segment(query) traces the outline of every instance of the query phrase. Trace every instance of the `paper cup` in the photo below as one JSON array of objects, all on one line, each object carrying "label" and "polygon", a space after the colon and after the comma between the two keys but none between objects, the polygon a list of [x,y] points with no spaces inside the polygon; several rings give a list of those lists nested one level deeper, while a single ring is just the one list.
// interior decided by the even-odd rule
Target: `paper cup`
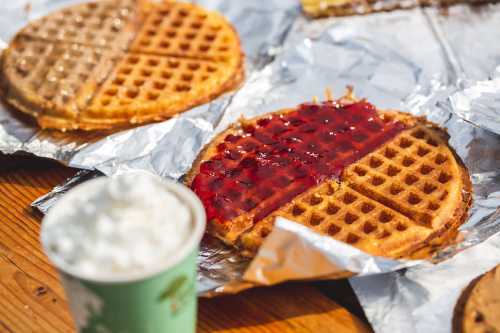
[{"label": "paper cup", "polygon": [[[195,332],[196,328],[197,299],[196,292],[196,269],[199,244],[205,230],[205,210],[196,195],[189,189],[181,184],[169,181],[164,181],[165,188],[174,193],[190,208],[193,219],[193,230],[189,237],[177,251],[173,253],[160,264],[147,272],[134,272],[128,275],[112,276],[98,279],[83,275],[53,254],[44,242],[44,228],[42,223],[41,237],[44,250],[59,272],[77,328],[79,332],[122,333]],[[44,219],[44,223],[54,217],[59,209],[64,209],[64,204],[71,204],[71,196],[85,195],[91,187],[108,180],[99,178],[85,183],[73,189],[54,206]]]}]

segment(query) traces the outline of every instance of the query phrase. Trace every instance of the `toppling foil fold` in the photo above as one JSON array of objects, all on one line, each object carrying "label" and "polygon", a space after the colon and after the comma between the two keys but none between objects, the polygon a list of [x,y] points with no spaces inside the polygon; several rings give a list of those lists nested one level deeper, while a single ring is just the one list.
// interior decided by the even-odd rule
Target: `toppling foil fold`
[{"label": "toppling foil fold", "polygon": [[251,281],[263,285],[270,285],[289,280],[326,279],[336,279],[348,277],[355,274],[362,275],[378,274],[390,271],[396,271],[402,268],[418,264],[420,261],[393,260],[381,257],[372,256],[347,244],[316,232],[306,227],[283,218],[278,218],[272,232],[261,247],[257,256],[250,264],[243,277],[247,281]]}]

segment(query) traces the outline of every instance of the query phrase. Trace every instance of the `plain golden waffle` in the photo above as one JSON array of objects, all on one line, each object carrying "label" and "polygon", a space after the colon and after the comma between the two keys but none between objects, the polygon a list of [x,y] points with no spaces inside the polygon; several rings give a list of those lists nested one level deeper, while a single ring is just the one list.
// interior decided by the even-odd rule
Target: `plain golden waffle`
[{"label": "plain golden waffle", "polygon": [[[255,218],[264,203],[296,186],[294,182],[283,181],[281,187],[270,190],[268,194],[248,210],[243,209],[228,223],[217,221],[209,223],[209,231],[227,243],[239,247],[244,255],[253,256],[265,238],[271,231],[276,217],[281,216],[305,225],[319,232],[350,244],[372,254],[396,258],[414,256],[419,250],[424,256],[431,252],[422,250],[450,241],[456,233],[458,227],[466,218],[471,198],[471,186],[467,171],[459,159],[448,145],[446,132],[422,119],[396,112],[377,111],[385,123],[397,120],[406,125],[405,129],[383,144],[369,151],[360,159],[348,164],[337,179],[330,180],[326,179],[293,197],[270,214],[255,222]],[[218,136],[202,153],[187,178],[187,183],[196,188],[196,177],[203,166],[203,161],[208,161],[220,151],[220,144],[226,142],[228,135],[237,136],[242,127],[257,123],[269,114],[234,126]],[[275,118],[282,114],[288,114],[290,110],[270,114]],[[256,188],[250,188],[248,197],[259,197],[252,193]],[[344,158],[343,153],[335,155],[340,159]],[[346,157],[350,150],[346,150]],[[289,172],[295,172],[293,168]]]},{"label": "plain golden waffle", "polygon": [[473,280],[463,291],[456,304],[454,311],[452,332],[457,333],[473,333],[496,332],[500,332],[500,297],[498,291],[500,284],[500,266],[496,266],[495,268]]},{"label": "plain golden waffle", "polygon": [[[124,0],[115,1],[106,0],[98,2],[78,5],[64,9],[32,22],[18,33],[2,56],[2,90],[5,100],[19,110],[28,113],[36,118],[41,127],[65,130],[81,129],[87,130],[120,128],[147,122],[163,120],[197,105],[207,102],[221,94],[238,86],[243,78],[243,58],[238,37],[231,25],[220,15],[190,4]],[[166,37],[171,45],[165,49],[166,41],[159,36]],[[152,42],[148,45],[144,45],[146,37]],[[177,24],[182,18],[182,25]]]}]

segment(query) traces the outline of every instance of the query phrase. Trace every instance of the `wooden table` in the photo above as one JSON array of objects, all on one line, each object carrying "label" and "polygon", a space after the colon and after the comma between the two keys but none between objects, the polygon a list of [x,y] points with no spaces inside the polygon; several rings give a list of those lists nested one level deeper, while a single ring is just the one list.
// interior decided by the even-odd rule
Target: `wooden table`
[{"label": "wooden table", "polygon": [[[36,198],[49,191],[56,185],[75,174],[76,170],[64,167],[50,161],[24,156],[0,156],[0,332],[73,332],[74,328],[62,288],[55,271],[42,251],[38,240],[41,214],[30,208],[30,203]],[[200,300],[198,326],[198,332],[264,332],[268,333],[297,332],[370,332],[368,326],[356,316],[334,302],[332,297],[362,317],[362,313],[348,284],[344,281],[314,283],[291,283],[269,288],[257,288],[237,295]]]}]

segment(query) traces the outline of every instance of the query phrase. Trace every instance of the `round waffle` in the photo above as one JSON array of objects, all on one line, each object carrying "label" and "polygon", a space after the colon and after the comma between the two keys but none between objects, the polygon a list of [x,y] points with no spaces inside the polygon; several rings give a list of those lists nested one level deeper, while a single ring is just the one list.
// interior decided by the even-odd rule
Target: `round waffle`
[{"label": "round waffle", "polygon": [[[238,123],[219,135],[204,149],[187,177],[187,182],[200,197],[205,205],[210,222],[208,231],[227,243],[239,247],[244,255],[253,256],[272,229],[276,216],[282,216],[361,249],[371,254],[395,258],[412,256],[418,251],[450,240],[466,217],[471,200],[471,186],[467,170],[448,144],[446,132],[423,119],[398,112],[376,110],[370,104],[347,97],[339,101],[300,105],[297,109],[281,111]],[[320,118],[308,118],[307,112],[314,112],[319,109]]]},{"label": "round waffle", "polygon": [[18,33],[2,56],[1,72],[2,92],[5,100],[19,110],[34,116],[41,127],[65,130],[81,129],[87,130],[120,128],[137,124],[163,120],[195,106],[207,102],[225,92],[238,86],[243,78],[243,56],[237,34],[232,26],[220,15],[192,4],[169,2],[162,3],[129,0],[105,1],[78,5],[64,9],[32,22]]},{"label": "round waffle", "polygon": [[453,332],[460,333],[500,332],[500,298],[498,292],[500,285],[500,265],[492,270],[474,279],[464,291],[457,302],[454,313],[453,324]]}]

